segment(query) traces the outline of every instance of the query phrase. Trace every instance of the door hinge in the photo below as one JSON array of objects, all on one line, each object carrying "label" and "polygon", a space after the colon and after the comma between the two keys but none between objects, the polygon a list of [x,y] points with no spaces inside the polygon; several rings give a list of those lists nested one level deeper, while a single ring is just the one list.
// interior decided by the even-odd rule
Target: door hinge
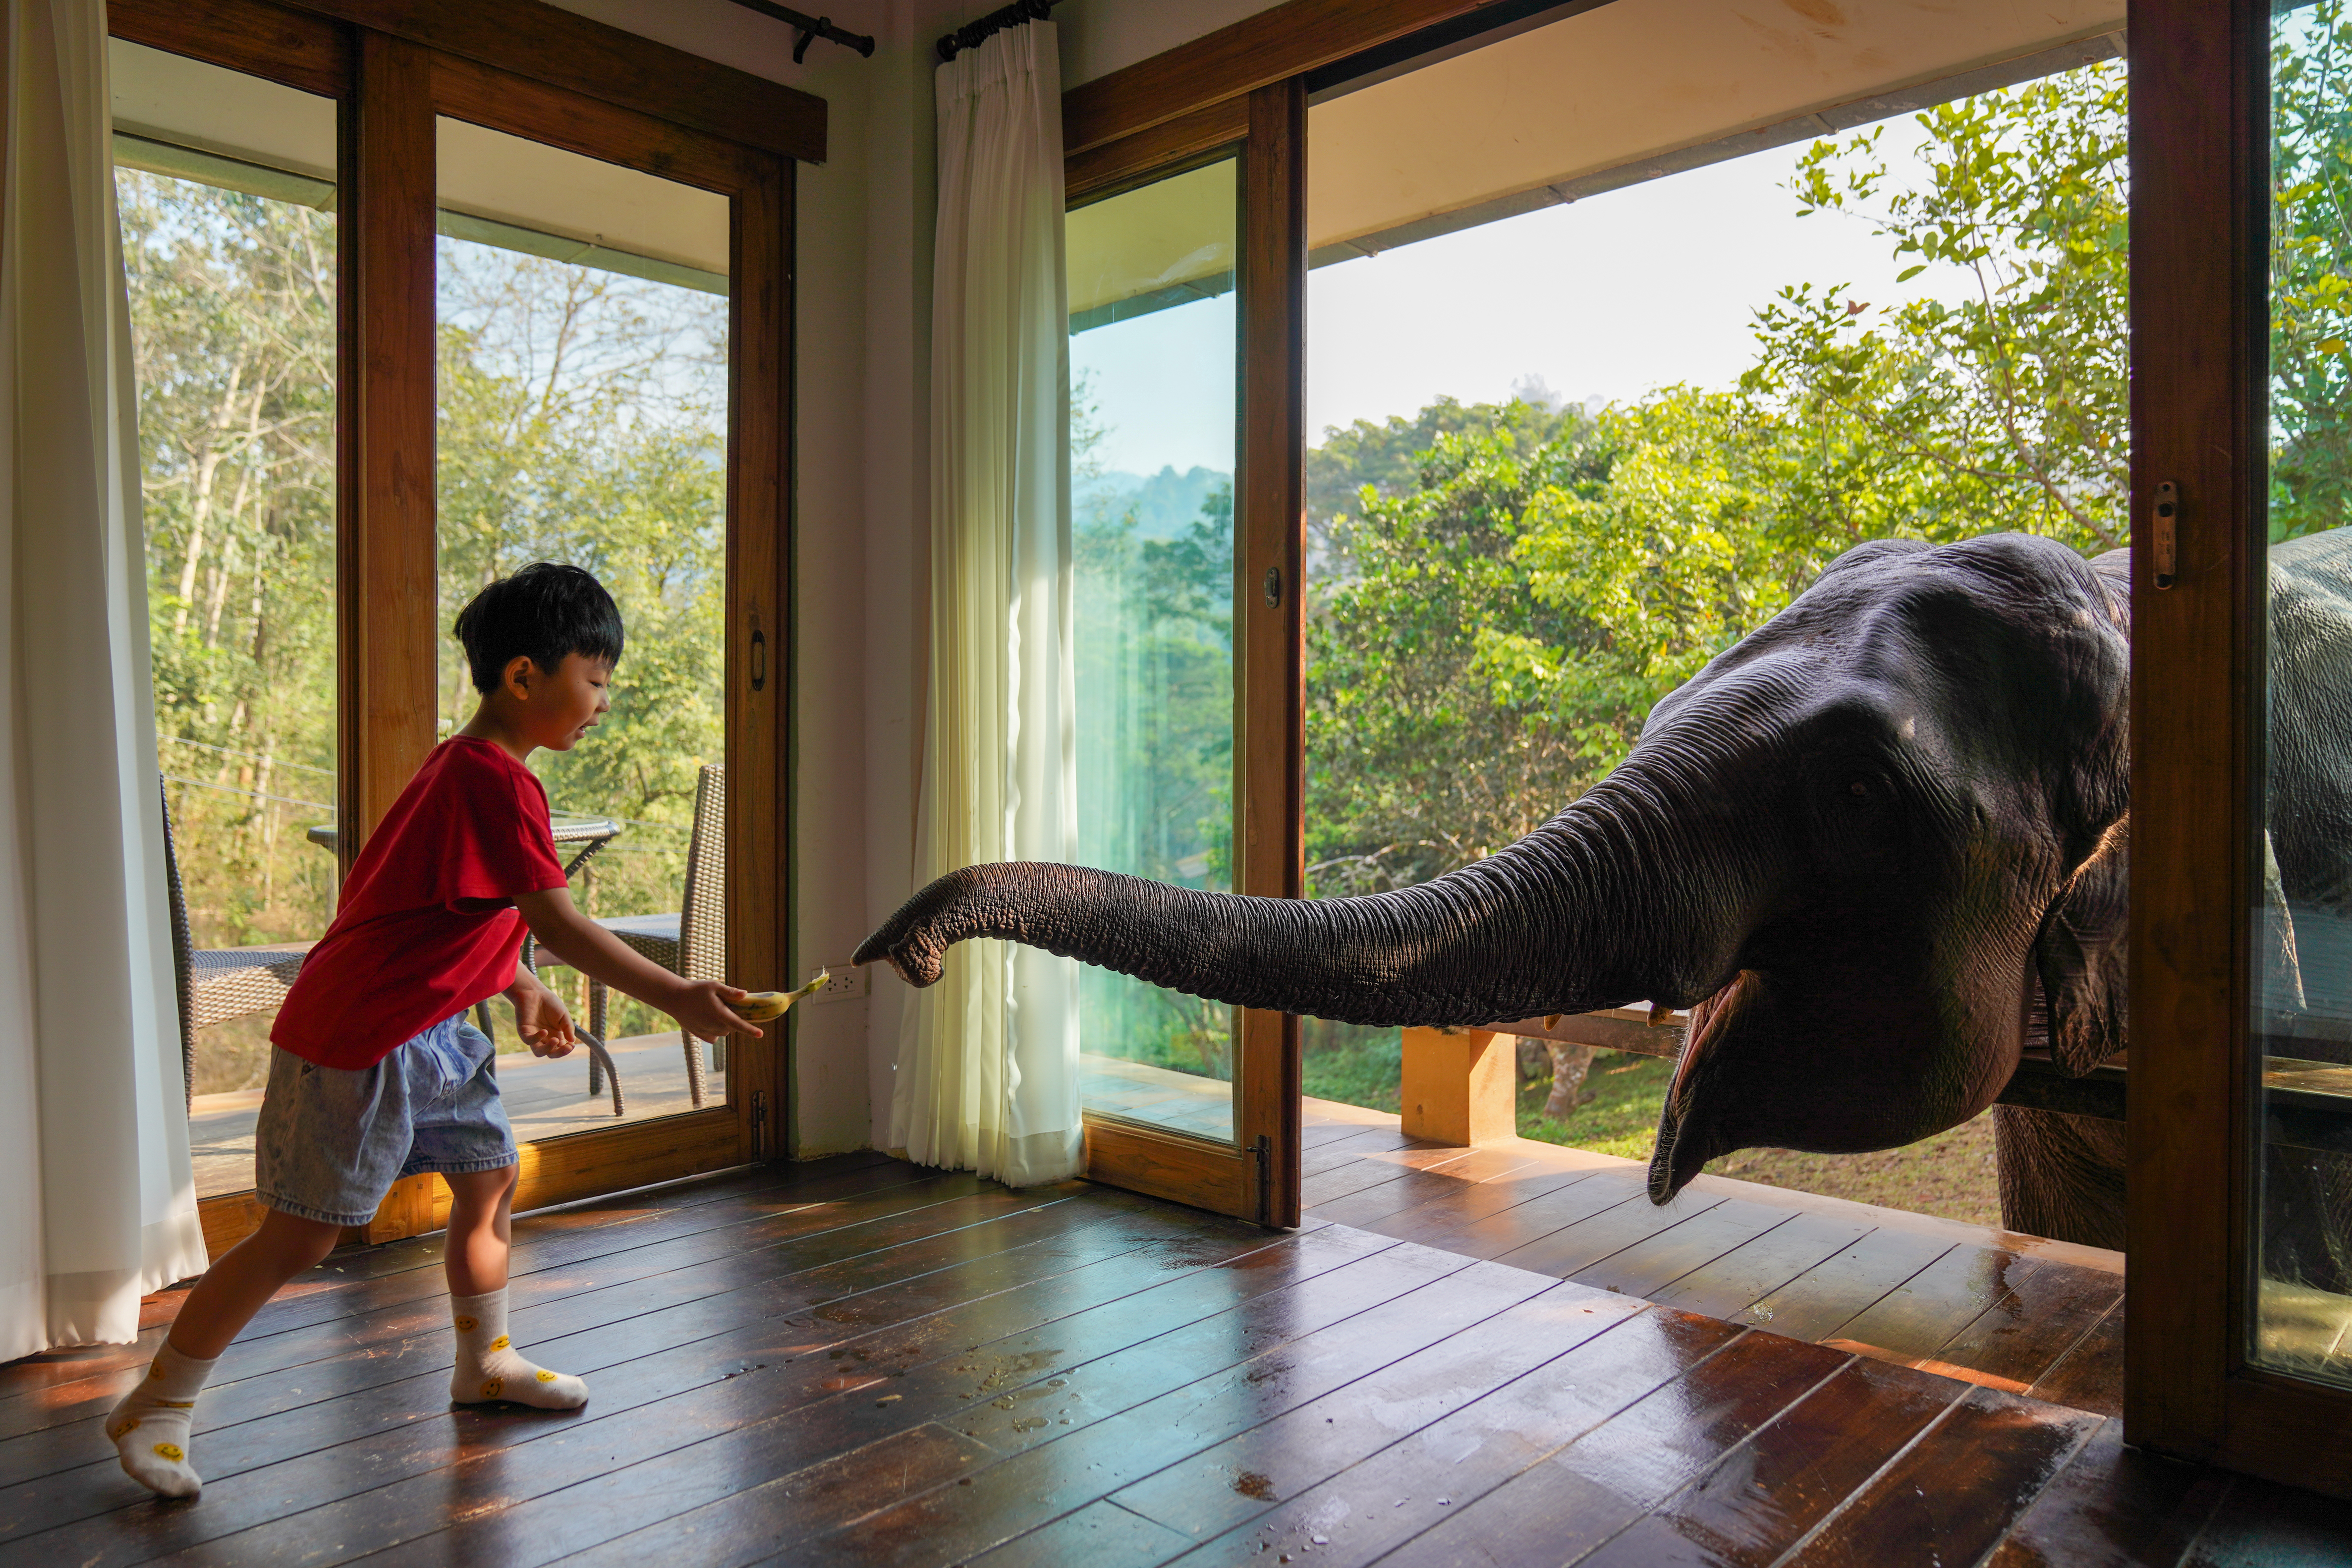
[{"label": "door hinge", "polygon": [[751,1156],[755,1163],[767,1157],[767,1134],[768,1114],[767,1096],[765,1089],[756,1089],[751,1092],[750,1111],[751,1122]]},{"label": "door hinge", "polygon": [[1271,1187],[1271,1138],[1261,1133],[1253,1145],[1256,1174],[1258,1224],[1270,1228],[1273,1225],[1273,1196]]}]

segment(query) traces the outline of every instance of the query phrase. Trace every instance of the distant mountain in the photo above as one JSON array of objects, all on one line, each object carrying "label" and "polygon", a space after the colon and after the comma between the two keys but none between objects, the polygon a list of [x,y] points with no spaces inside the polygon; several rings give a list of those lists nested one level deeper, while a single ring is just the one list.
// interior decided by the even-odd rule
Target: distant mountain
[{"label": "distant mountain", "polygon": [[1080,527],[1093,520],[1116,518],[1133,509],[1139,538],[1166,540],[1181,536],[1199,516],[1205,498],[1230,483],[1230,474],[1196,466],[1181,474],[1170,466],[1149,477],[1114,469],[1073,483],[1073,519]]}]

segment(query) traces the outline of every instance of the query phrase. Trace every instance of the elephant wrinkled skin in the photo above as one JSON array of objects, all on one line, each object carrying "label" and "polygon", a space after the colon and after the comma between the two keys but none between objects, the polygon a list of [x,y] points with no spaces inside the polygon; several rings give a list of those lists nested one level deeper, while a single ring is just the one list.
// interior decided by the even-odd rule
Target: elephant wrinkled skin
[{"label": "elephant wrinkled skin", "polygon": [[[2123,1047],[2128,837],[2129,573],[2121,551],[2090,563],[2055,541],[2000,533],[1945,545],[1887,540],[1850,550],[1783,611],[1657,704],[1621,766],[1531,835],[1474,866],[1396,891],[1317,902],[1209,893],[1071,866],[1016,863],[969,867],[908,900],[856,954],[929,984],[949,945],[975,936],[1011,939],[1223,1002],[1380,1026],[1459,1026],[1657,1001],[1693,1011],[1650,1168],[1651,1196],[1664,1203],[1715,1157],[1751,1145],[1841,1153],[1896,1147],[1963,1122],[1993,1102],[2031,1037],[2079,1075]],[[2352,531],[2336,531],[2274,550],[2273,832],[2283,898],[2264,985],[2274,999],[2294,989],[2295,935],[2337,926],[2352,870]],[[2014,1228],[2115,1247],[2122,1244],[2120,1126],[2003,1107],[1997,1120],[2004,1216]]]}]

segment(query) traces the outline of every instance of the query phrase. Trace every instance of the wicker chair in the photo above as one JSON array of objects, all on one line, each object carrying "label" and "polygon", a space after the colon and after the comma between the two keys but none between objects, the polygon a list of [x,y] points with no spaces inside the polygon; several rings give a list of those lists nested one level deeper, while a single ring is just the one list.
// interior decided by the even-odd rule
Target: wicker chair
[{"label": "wicker chair", "polygon": [[[598,923],[644,957],[691,980],[719,980],[724,976],[724,767],[714,763],[700,769],[681,908],[679,912],[600,920]],[[706,1094],[706,1066],[699,1040],[680,1029],[693,1106],[702,1108]],[[591,1033],[605,1038],[608,994],[603,983],[590,981]],[[591,1056],[589,1094],[598,1094],[604,1064]],[[717,1056],[717,1066],[725,1067],[724,1055]]]},{"label": "wicker chair", "polygon": [[195,1034],[202,1027],[257,1013],[274,1012],[285,999],[311,942],[217,950],[193,948],[183,881],[177,861],[172,815],[166,788],[163,810],[173,950],[177,987],[185,1093],[192,1107]]}]

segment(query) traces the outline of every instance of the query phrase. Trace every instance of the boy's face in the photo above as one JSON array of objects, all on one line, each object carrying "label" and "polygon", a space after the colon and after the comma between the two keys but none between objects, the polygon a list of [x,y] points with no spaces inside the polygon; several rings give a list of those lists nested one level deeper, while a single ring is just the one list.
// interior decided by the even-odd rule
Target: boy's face
[{"label": "boy's face", "polygon": [[568,752],[610,709],[609,686],[614,666],[612,661],[572,653],[551,673],[526,658],[518,659],[509,668],[507,687],[523,738],[532,747]]}]

